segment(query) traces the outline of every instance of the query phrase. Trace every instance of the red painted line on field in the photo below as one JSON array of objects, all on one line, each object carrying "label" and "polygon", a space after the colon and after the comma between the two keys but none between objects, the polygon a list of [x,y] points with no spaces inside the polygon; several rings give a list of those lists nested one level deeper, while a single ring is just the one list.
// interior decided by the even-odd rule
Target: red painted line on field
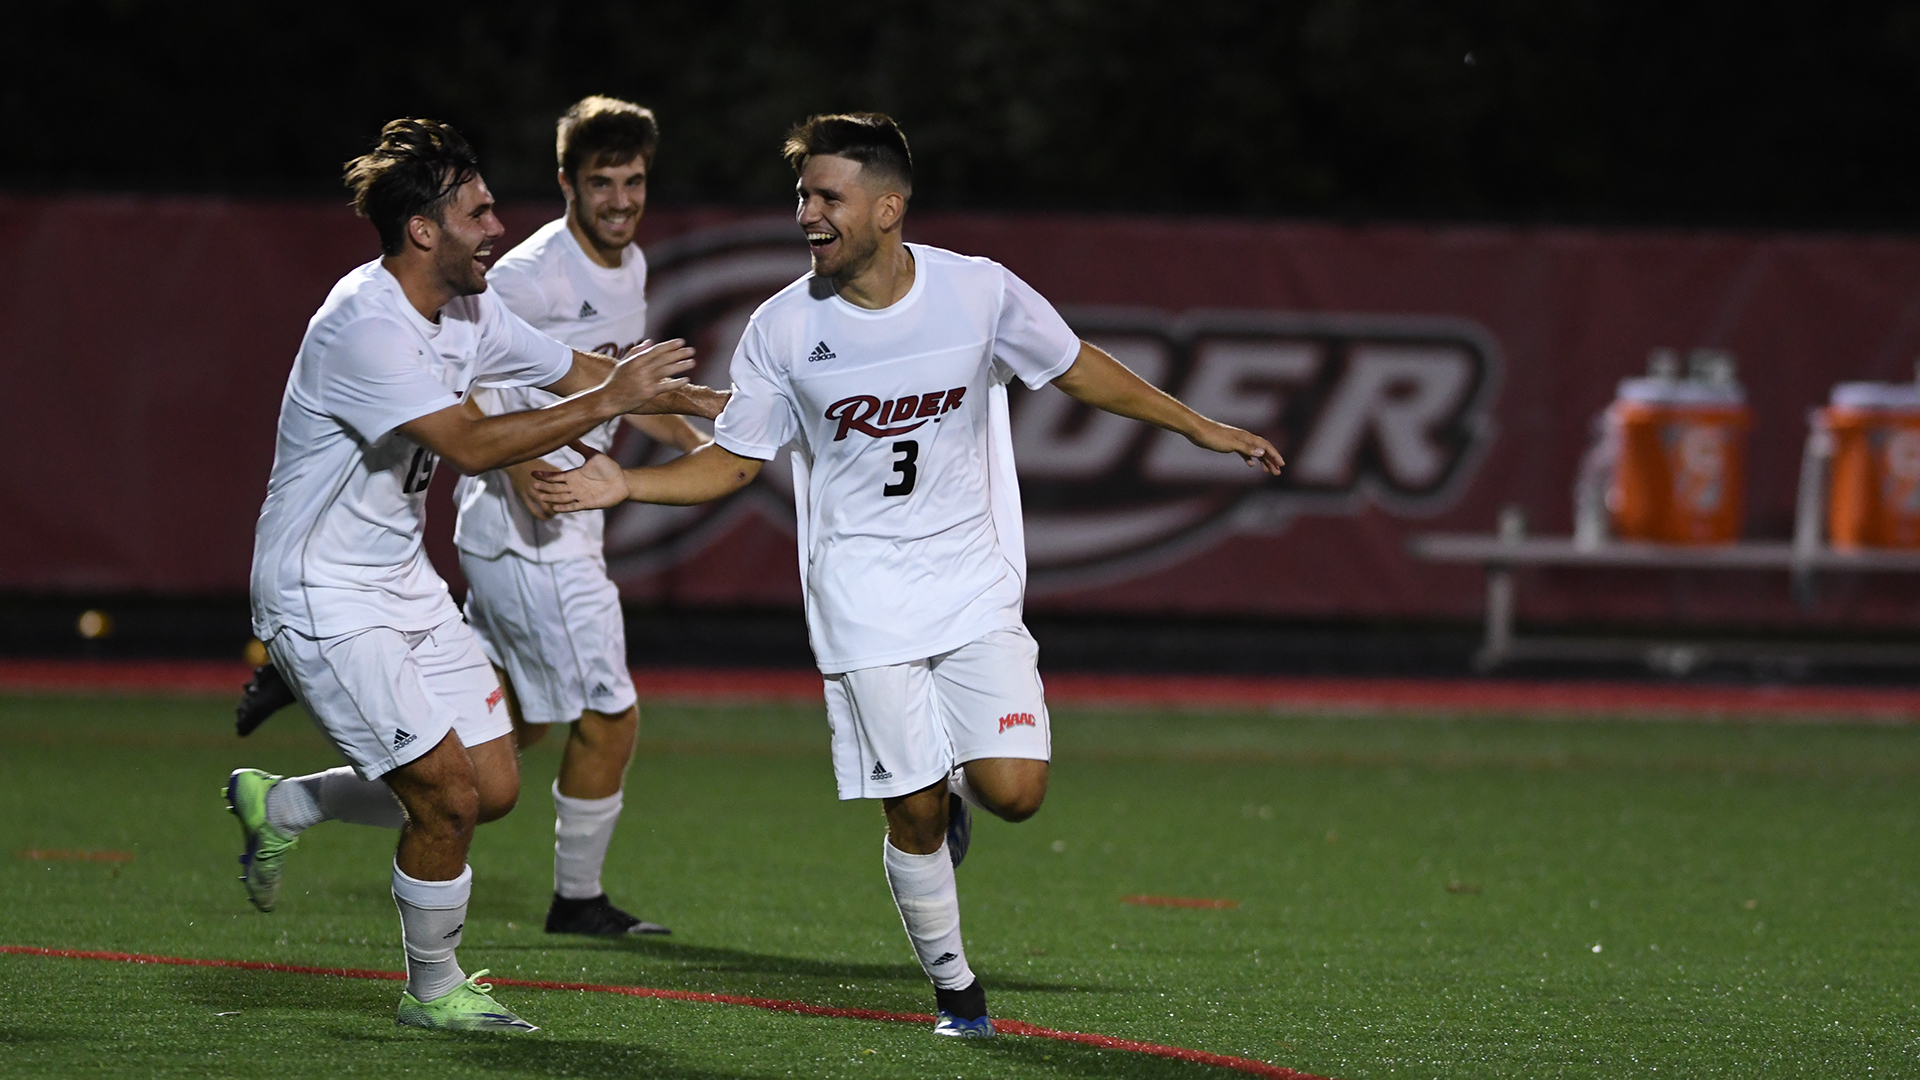
[{"label": "red painted line on field", "polygon": [[[491,984],[543,990],[603,993],[642,998],[742,1006],[807,1016],[921,1024],[934,1022],[933,1015],[820,1006],[801,1002],[736,995],[600,984],[487,977]],[[1273,1080],[1328,1080],[1322,1077],[1252,1059],[1090,1033],[1068,1032],[1006,1019],[994,1019],[997,1033],[1050,1039],[1224,1068]],[[346,968],[331,968],[256,961],[178,957],[111,951],[71,950],[0,944],[0,954],[189,967],[221,968],[371,980],[404,981],[404,972]]]},{"label": "red painted line on field", "polygon": [[29,861],[75,861],[121,863],[134,861],[136,853],[114,850],[29,849],[16,850],[15,858]]},{"label": "red painted line on field", "polygon": [[[1920,689],[1819,686],[1714,686],[1656,683],[1498,679],[1323,678],[1055,673],[1046,675],[1048,700],[1054,704],[1087,706],[1248,708],[1318,712],[1370,712],[1515,716],[1611,716],[1867,720],[1886,723],[1920,723]],[[0,660],[0,692],[179,693],[237,698],[251,668],[240,662]],[[786,702],[818,705],[822,699],[822,678],[811,670],[635,669],[632,673],[641,698],[713,702]]]},{"label": "red painted line on field", "polygon": [[1238,901],[1230,899],[1198,898],[1147,895],[1132,895],[1121,898],[1121,903],[1139,906],[1152,906],[1195,909],[1235,909],[1239,906]]}]

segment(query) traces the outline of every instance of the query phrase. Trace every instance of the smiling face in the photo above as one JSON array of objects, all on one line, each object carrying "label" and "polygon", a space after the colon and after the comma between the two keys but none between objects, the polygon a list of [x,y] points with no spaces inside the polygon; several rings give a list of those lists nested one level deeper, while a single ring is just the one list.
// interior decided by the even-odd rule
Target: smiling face
[{"label": "smiling face", "polygon": [[642,156],[613,165],[600,159],[580,168],[571,181],[564,171],[560,175],[560,182],[568,202],[570,224],[575,234],[594,249],[601,262],[614,266],[620,265],[622,251],[633,242],[646,203],[648,163]]},{"label": "smiling face", "polygon": [[883,231],[897,223],[904,208],[904,198],[885,185],[875,184],[860,163],[844,157],[822,154],[806,159],[796,187],[798,201],[796,218],[807,238],[815,274],[842,280],[857,276],[873,258],[880,245]]},{"label": "smiling face", "polygon": [[483,179],[477,175],[460,187],[444,208],[439,222],[418,215],[408,224],[418,242],[429,249],[435,272],[451,295],[471,295],[484,292],[487,288],[485,260],[490,256],[493,244],[506,232],[495,213],[494,200]]}]

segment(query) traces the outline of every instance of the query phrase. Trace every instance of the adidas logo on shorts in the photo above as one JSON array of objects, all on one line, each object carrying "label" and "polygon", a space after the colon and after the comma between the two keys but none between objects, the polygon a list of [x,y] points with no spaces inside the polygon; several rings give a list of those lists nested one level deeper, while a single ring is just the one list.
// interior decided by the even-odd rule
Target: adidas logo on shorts
[{"label": "adidas logo on shorts", "polygon": [[877,781],[891,780],[893,774],[885,769],[883,764],[877,760],[870,774],[870,780]]},{"label": "adidas logo on shorts", "polygon": [[415,735],[402,729],[396,729],[393,741],[393,749],[397,751],[407,746],[416,739]]},{"label": "adidas logo on shorts", "polygon": [[820,341],[808,357],[808,362],[818,362],[836,359],[836,355],[827,345],[824,341]]},{"label": "adidas logo on shorts", "polygon": [[583,300],[581,307],[578,314],[578,318],[583,320],[597,316],[599,314],[595,308],[588,302]]}]

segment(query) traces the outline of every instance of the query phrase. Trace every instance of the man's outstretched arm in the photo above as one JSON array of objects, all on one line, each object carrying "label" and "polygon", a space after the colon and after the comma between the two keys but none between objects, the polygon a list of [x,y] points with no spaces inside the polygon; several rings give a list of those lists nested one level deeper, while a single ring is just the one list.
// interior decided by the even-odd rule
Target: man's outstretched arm
[{"label": "man's outstretched arm", "polygon": [[1078,357],[1068,370],[1055,378],[1052,385],[1085,404],[1119,415],[1150,423],[1183,436],[1196,445],[1220,453],[1237,453],[1252,467],[1263,468],[1270,476],[1278,476],[1284,463],[1278,451],[1268,440],[1243,430],[1211,420],[1145,381],[1104,351],[1083,340]]},{"label": "man's outstretched arm", "polygon": [[[660,397],[688,386],[682,374],[693,366],[693,350],[677,340],[635,352],[606,368],[602,382],[547,408],[489,417],[468,401],[413,419],[398,429],[409,438],[429,448],[460,472],[472,475],[535,458],[561,446],[611,418],[647,407]],[[572,372],[553,386],[563,386],[582,369],[582,359],[597,355],[576,353]]]},{"label": "man's outstretched arm", "polygon": [[[689,383],[660,393],[627,415],[673,415],[696,416],[710,420],[717,418],[730,396],[730,391],[720,391],[704,386]],[[561,397],[568,397],[598,387],[606,381],[620,361],[602,354],[575,350],[571,369],[558,380],[542,388]],[[657,344],[649,340],[632,347],[623,359],[632,358],[657,350],[675,348],[681,344],[678,340]]]},{"label": "man's outstretched arm", "polygon": [[609,507],[628,500],[670,505],[693,505],[719,499],[744,487],[754,479],[765,463],[761,460],[739,456],[712,442],[665,465],[622,470],[611,458],[576,443],[574,449],[588,457],[582,467],[562,473],[535,471],[532,494],[551,514]]}]

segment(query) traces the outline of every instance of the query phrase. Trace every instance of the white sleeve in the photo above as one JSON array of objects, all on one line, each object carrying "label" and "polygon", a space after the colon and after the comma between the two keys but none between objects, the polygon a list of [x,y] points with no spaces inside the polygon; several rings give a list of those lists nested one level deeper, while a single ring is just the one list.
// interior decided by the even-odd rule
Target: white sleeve
[{"label": "white sleeve", "polygon": [[512,262],[496,263],[487,276],[489,287],[508,310],[536,328],[543,328],[552,323],[548,300],[540,288],[537,278],[519,269],[519,260]]},{"label": "white sleeve", "polygon": [[375,443],[396,428],[412,420],[459,404],[459,399],[418,360],[416,337],[399,323],[382,319],[362,319],[345,326],[320,352],[316,384],[322,411],[351,427],[367,444]]},{"label": "white sleeve", "polygon": [[474,381],[476,385],[491,387],[544,386],[559,380],[571,370],[573,353],[571,348],[536,329],[489,291],[480,295],[480,310],[478,353]]},{"label": "white sleeve", "polygon": [[1078,336],[1045,298],[1010,271],[1000,267],[1003,278],[1003,298],[995,333],[993,356],[1022,380],[1029,388],[1038,389],[1066,371],[1077,358],[1081,343]]},{"label": "white sleeve", "polygon": [[799,417],[786,381],[773,374],[759,326],[751,322],[739,343],[730,365],[733,394],[715,423],[714,439],[721,447],[737,455],[764,461],[773,459],[800,431]]}]

